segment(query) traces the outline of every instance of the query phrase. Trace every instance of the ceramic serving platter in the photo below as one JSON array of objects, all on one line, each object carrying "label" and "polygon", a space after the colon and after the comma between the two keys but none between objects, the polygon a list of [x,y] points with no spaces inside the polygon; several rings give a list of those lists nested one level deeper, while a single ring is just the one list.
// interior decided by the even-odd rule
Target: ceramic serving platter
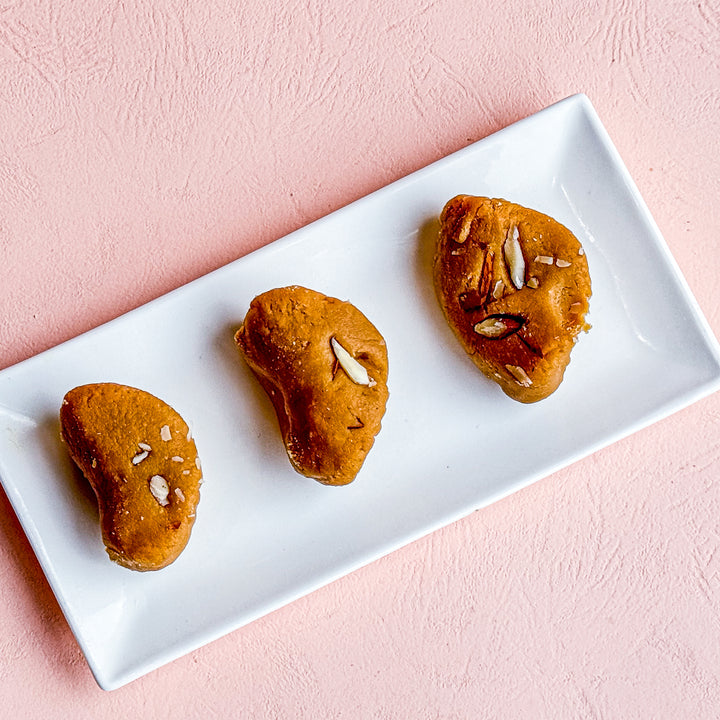
[{"label": "ceramic serving platter", "polygon": [[[490,503],[689,404],[720,387],[719,349],[644,203],[586,96],[577,95],[551,106],[271,244],[115,320],[0,373],[0,479],[100,687],[114,689],[397,548]],[[580,338],[560,390],[540,403],[526,406],[512,401],[475,369],[447,326],[434,296],[430,267],[439,213],[447,200],[460,193],[502,197],[547,213],[569,227],[585,246],[593,283],[589,333]],[[287,460],[271,405],[234,348],[233,336],[254,296],[270,288],[297,283],[355,303],[387,338],[390,367],[390,398],[381,433],[355,483],[341,488],[326,487],[295,474]],[[187,549],[173,565],[157,573],[135,573],[110,563],[101,544],[95,500],[59,441],[58,411],[65,392],[78,384],[108,380],[143,388],[174,406],[190,424],[202,459],[205,479],[195,528]]]}]

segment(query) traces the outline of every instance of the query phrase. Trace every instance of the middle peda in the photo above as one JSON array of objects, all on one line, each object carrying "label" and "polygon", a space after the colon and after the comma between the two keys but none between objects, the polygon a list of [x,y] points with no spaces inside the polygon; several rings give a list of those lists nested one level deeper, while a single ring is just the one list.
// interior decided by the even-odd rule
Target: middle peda
[{"label": "middle peda", "polygon": [[388,397],[388,361],[385,341],[373,324],[352,304],[300,286],[271,289],[254,298],[235,339],[249,366],[273,403],[288,456],[295,471],[328,485],[344,485],[350,483],[359,472],[379,432]]}]

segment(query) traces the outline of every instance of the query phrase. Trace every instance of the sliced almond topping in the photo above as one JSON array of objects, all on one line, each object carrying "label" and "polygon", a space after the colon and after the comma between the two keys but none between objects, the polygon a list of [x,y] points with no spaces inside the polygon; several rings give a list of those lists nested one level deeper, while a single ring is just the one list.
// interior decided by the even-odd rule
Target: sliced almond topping
[{"label": "sliced almond topping", "polygon": [[504,284],[502,280],[498,280],[495,284],[492,295],[494,299],[499,299],[503,296],[504,290]]},{"label": "sliced almond topping", "polygon": [[572,264],[571,263],[565,260],[557,258],[555,262],[556,266],[560,268],[564,268],[568,267]]},{"label": "sliced almond topping", "polygon": [[508,266],[510,276],[513,284],[518,290],[523,287],[525,279],[525,262],[521,246],[519,240],[519,231],[516,225],[512,225],[508,230],[504,244],[503,249],[505,260]]},{"label": "sliced almond topping", "polygon": [[475,324],[473,328],[475,332],[485,337],[495,338],[500,336],[507,330],[507,326],[503,320],[499,318],[491,318],[486,319],[481,322]]},{"label": "sliced almond topping", "polygon": [[132,459],[132,463],[133,465],[137,465],[141,462],[148,457],[149,453],[147,450],[144,450],[140,453],[135,455]]},{"label": "sliced almond topping", "polygon": [[543,264],[552,265],[554,262],[554,258],[551,256],[541,255],[539,255],[535,257],[535,262],[541,263]]},{"label": "sliced almond topping", "polygon": [[171,433],[170,429],[168,425],[163,425],[160,431],[160,433],[161,439],[166,442],[170,441],[172,436]]},{"label": "sliced almond topping", "polygon": [[474,218],[474,215],[467,214],[464,219],[463,224],[455,240],[457,243],[462,244],[467,240],[472,222]]},{"label": "sliced almond topping", "polygon": [[518,331],[524,324],[524,319],[518,316],[508,315],[497,315],[488,317],[484,320],[475,324],[473,328],[475,332],[484,337],[492,339],[502,339],[513,333]]},{"label": "sliced almond topping", "polygon": [[523,387],[529,387],[532,385],[532,381],[523,368],[519,366],[506,364],[505,367],[513,376],[516,381]]},{"label": "sliced almond topping", "polygon": [[366,369],[332,336],[331,343],[333,351],[339,363],[350,379],[357,384],[370,386],[375,384],[369,377]]},{"label": "sliced almond topping", "polygon": [[188,441],[192,440],[192,433],[190,429],[188,429],[188,432],[186,438]]},{"label": "sliced almond topping", "polygon": [[141,442],[142,443],[138,443],[138,445],[142,450],[151,451],[151,447],[149,444]]},{"label": "sliced almond topping", "polygon": [[583,256],[585,253],[584,248],[582,247],[580,247],[578,251],[578,255]]},{"label": "sliced almond topping", "polygon": [[527,287],[532,288],[530,289],[535,289],[539,286],[539,282],[538,278],[533,276],[528,279],[527,283]]},{"label": "sliced almond topping", "polygon": [[166,479],[159,475],[153,475],[149,482],[149,488],[151,493],[161,506],[165,506],[169,505],[168,494],[169,496],[169,489]]},{"label": "sliced almond topping", "polygon": [[171,459],[172,461],[177,462],[183,462],[184,460],[182,457],[178,456],[173,456]]},{"label": "sliced almond topping", "polygon": [[195,459],[195,464],[198,469],[201,469],[201,462],[199,457],[198,455]]},{"label": "sliced almond topping", "polygon": [[182,491],[179,487],[176,487],[174,491],[176,495],[182,503],[183,502],[185,501],[185,497],[183,492]]}]

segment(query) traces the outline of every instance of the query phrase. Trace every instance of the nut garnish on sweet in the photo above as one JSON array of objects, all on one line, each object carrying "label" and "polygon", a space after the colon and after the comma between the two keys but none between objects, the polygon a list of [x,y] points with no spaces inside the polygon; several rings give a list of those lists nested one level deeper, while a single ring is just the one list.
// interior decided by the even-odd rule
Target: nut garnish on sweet
[{"label": "nut garnish on sweet", "polygon": [[335,356],[338,362],[350,379],[355,383],[361,385],[371,385],[373,381],[369,376],[366,369],[337,341],[335,337],[331,337],[330,342]]},{"label": "nut garnish on sweet", "polygon": [[479,334],[487,338],[498,339],[506,338],[511,334],[518,331],[524,324],[524,320],[521,316],[507,315],[491,315],[484,320],[474,325],[474,331]]},{"label": "nut garnish on sweet", "polygon": [[455,242],[462,244],[467,240],[472,222],[474,218],[469,214],[464,220],[461,228],[459,233],[455,239]]},{"label": "nut garnish on sweet", "polygon": [[508,267],[510,277],[515,288],[519,290],[524,286],[525,270],[525,261],[519,239],[519,231],[517,226],[513,225],[508,229],[505,241],[503,247],[504,256]]},{"label": "nut garnish on sweet", "polygon": [[143,450],[134,456],[131,461],[134,466],[138,464],[147,458],[149,454],[149,450]]},{"label": "nut garnish on sweet", "polygon": [[510,372],[518,383],[524,387],[529,387],[532,385],[532,381],[523,368],[519,366],[507,364],[505,365],[506,369]]},{"label": "nut garnish on sweet", "polygon": [[149,489],[153,496],[161,506],[165,506],[169,505],[168,494],[169,496],[169,487],[165,478],[159,475],[154,475],[150,478],[149,485]]}]

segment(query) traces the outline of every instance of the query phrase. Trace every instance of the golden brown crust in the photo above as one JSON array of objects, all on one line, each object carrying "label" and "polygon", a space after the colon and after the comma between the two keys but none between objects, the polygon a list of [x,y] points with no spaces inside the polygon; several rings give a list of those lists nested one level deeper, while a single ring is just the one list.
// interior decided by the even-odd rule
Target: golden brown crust
[{"label": "golden brown crust", "polygon": [[[332,486],[350,483],[359,471],[379,432],[388,396],[387,382],[388,364],[385,341],[369,320],[351,304],[299,286],[271,289],[253,300],[235,339],[248,364],[271,399],[277,415],[283,440],[292,465],[301,474]],[[333,348],[332,338],[354,358],[367,373],[368,384],[357,383],[344,369]]]},{"label": "golden brown crust", "polygon": [[78,386],[66,394],[60,410],[61,434],[71,456],[89,482],[97,497],[103,541],[110,559],[125,567],[141,571],[161,569],[175,560],[186,546],[194,523],[196,507],[199,501],[202,474],[195,444],[183,418],[167,404],[145,391],[111,382]]},{"label": "golden brown crust", "polygon": [[[504,200],[461,195],[450,200],[443,209],[440,220],[441,226],[434,261],[434,280],[437,295],[448,322],[468,354],[485,375],[497,382],[506,394],[518,401],[527,403],[541,400],[555,391],[561,382],[577,335],[590,327],[584,322],[592,289],[586,257],[579,241],[568,229],[547,215]],[[513,237],[518,240],[521,257],[513,261]]]}]

